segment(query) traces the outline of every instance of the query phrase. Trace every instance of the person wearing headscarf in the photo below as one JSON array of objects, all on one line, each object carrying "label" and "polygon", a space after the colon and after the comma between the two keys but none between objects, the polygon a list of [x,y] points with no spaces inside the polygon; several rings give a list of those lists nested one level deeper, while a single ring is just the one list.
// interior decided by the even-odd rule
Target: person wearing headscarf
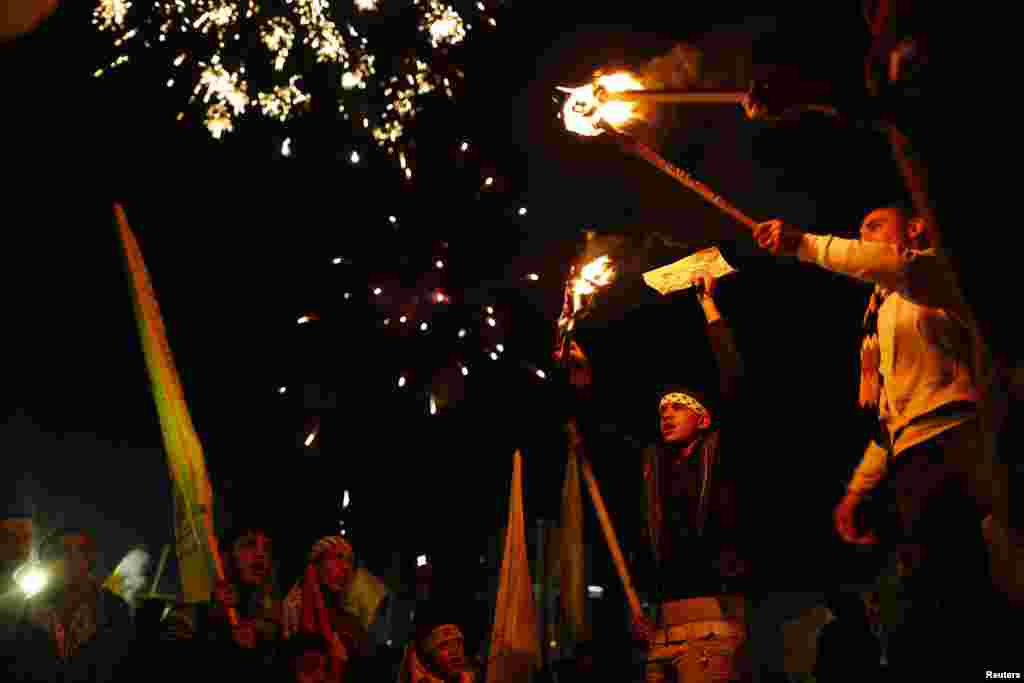
[{"label": "person wearing headscarf", "polygon": [[353,548],[344,537],[335,535],[322,538],[312,545],[302,577],[290,590],[284,602],[283,618],[285,639],[298,633],[315,634],[323,638],[329,645],[329,661],[328,680],[336,683],[347,679],[347,674],[354,669],[365,668],[376,648],[370,628],[377,618],[388,591],[381,581],[364,568],[356,568]]},{"label": "person wearing headscarf", "polygon": [[42,591],[26,600],[22,618],[15,628],[13,667],[5,680],[46,683],[103,683],[119,679],[121,662],[130,650],[134,637],[131,609],[125,601],[104,587],[94,575],[95,547],[92,537],[80,529],[63,529],[50,536],[39,548],[39,558],[49,577],[49,581]]},{"label": "person wearing headscarf", "polygon": [[444,617],[440,608],[427,608],[419,611],[412,641],[405,647],[397,683],[476,683],[479,679],[477,672],[473,670],[465,652],[465,638],[459,626]]}]

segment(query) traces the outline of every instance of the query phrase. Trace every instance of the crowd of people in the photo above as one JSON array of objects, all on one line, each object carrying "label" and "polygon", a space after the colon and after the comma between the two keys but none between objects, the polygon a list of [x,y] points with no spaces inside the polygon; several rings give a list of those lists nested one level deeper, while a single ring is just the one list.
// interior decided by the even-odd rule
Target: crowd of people
[{"label": "crowd of people", "polygon": [[[1011,623],[1011,602],[993,583],[984,531],[993,518],[1007,520],[1006,477],[983,442],[979,416],[979,388],[968,318],[942,254],[930,244],[930,225],[910,209],[894,204],[868,213],[855,239],[802,232],[778,220],[760,224],[753,235],[761,247],[874,285],[862,324],[860,406],[873,416],[868,447],[833,515],[836,533],[850,544],[884,544],[896,553],[906,609],[898,626],[879,638],[876,600],[838,591],[828,597],[830,619],[821,632],[816,672],[820,681],[837,680],[857,670],[862,680],[874,680],[885,670],[904,677],[990,670],[1006,664],[1008,641],[997,628],[976,628],[979,613],[990,623]],[[115,681],[162,673],[205,676],[221,669],[239,677],[286,681],[380,681],[461,683],[481,679],[482,663],[466,655],[463,629],[438,601],[417,607],[414,633],[397,662],[373,636],[387,590],[367,569],[357,566],[351,544],[342,536],[326,536],[312,545],[299,580],[282,595],[275,592],[275,560],[272,534],[258,524],[242,525],[221,537],[226,572],[208,602],[157,609],[143,604],[132,609],[93,575],[94,541],[86,531],[68,528],[46,539],[39,558],[58,569],[50,586],[25,602],[4,643],[3,665],[13,681]],[[635,614],[633,636],[647,647],[646,680],[687,683],[754,679],[756,666],[750,654],[751,631],[746,598],[752,510],[741,490],[730,434],[742,427],[744,364],[729,326],[715,301],[716,278],[698,273],[693,281],[718,369],[718,386],[709,392],[686,385],[665,386],[657,406],[661,439],[640,458],[647,540],[658,573],[660,603],[652,616]],[[588,356],[575,341],[555,353],[567,365],[583,423],[594,377]],[[563,680],[583,679],[595,654],[583,647],[573,669],[547,673]],[[862,508],[868,498],[883,511],[869,529]]]},{"label": "crowd of people", "polygon": [[[911,182],[915,203],[880,206],[865,216],[854,238],[806,231],[777,220],[760,223],[752,233],[758,245],[772,255],[795,259],[872,286],[862,324],[858,402],[871,424],[864,454],[834,510],[834,531],[849,544],[889,548],[896,559],[903,608],[899,621],[881,628],[879,593],[835,590],[827,594],[828,622],[820,629],[814,673],[817,681],[962,680],[1021,677],[1021,658],[1014,655],[1015,604],[1004,588],[1015,581],[994,578],[989,547],[992,532],[1018,538],[1010,511],[1007,468],[991,446],[992,426],[984,409],[994,387],[972,308],[965,303],[949,253],[940,248],[935,218]],[[40,593],[22,599],[0,642],[2,680],[97,683],[171,677],[250,679],[298,683],[333,682],[465,683],[486,680],[486,662],[467,654],[465,628],[442,600],[417,605],[413,635],[397,649],[378,643],[374,625],[387,598],[382,582],[357,563],[352,545],[343,536],[327,536],[312,544],[296,584],[279,593],[272,533],[258,524],[241,523],[220,539],[226,572],[207,603],[170,606],[160,600],[130,605],[95,577],[95,540],[86,529],[65,529],[50,536],[38,549],[40,561],[54,568],[53,579]],[[759,671],[750,644],[761,636],[748,613],[752,517],[761,514],[743,494],[734,434],[743,427],[745,369],[730,328],[715,299],[716,279],[699,273],[693,282],[718,370],[718,385],[711,391],[683,383],[664,387],[656,407],[661,439],[637,458],[648,549],[657,571],[659,601],[650,614],[634,614],[633,638],[645,651],[645,680],[693,683],[766,680],[771,672]],[[874,42],[866,65],[871,101],[883,109],[921,86],[928,43],[907,29],[922,3],[866,2]],[[606,680],[608,654],[592,642],[577,647],[575,659],[545,674],[557,681]],[[583,424],[594,378],[588,353],[575,341],[554,354],[568,365]],[[892,118],[892,111],[856,111],[864,118]]]},{"label": "crowd of people", "polygon": [[208,603],[170,604],[159,598],[130,604],[94,576],[94,541],[84,529],[63,529],[51,535],[41,548],[40,560],[51,569],[52,580],[44,590],[26,599],[2,641],[1,666],[10,681],[122,681],[169,677],[220,678],[306,683],[395,680],[411,683],[431,682],[464,683],[475,680],[474,662],[465,656],[462,626],[449,620],[443,602],[429,602],[418,607],[414,634],[399,661],[392,661],[377,639],[374,621],[380,617],[387,592],[380,580],[355,563],[352,545],[342,536],[325,536],[311,547],[303,575],[283,596],[276,591],[275,568],[277,564],[269,531],[257,524],[243,524],[224,535],[225,574]]}]

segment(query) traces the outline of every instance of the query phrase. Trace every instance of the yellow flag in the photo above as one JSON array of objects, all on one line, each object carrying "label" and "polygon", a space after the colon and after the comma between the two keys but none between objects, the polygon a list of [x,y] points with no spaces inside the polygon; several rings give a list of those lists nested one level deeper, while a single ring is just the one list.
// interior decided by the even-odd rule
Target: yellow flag
[{"label": "yellow flag", "polygon": [[528,562],[522,494],[522,458],[518,449],[514,455],[507,531],[488,660],[486,683],[521,683],[530,679],[532,672],[540,667],[541,661],[537,614]]},{"label": "yellow flag", "polygon": [[192,423],[155,294],[140,249],[121,206],[115,203],[114,210],[132,284],[132,297],[151,386],[156,404],[173,487],[176,551],[184,601],[190,603],[208,601],[211,596],[215,575],[222,572],[213,534],[213,498],[202,448]]},{"label": "yellow flag", "polygon": [[358,618],[363,627],[368,629],[374,618],[380,605],[389,592],[385,584],[378,578],[365,569],[360,567],[355,571],[344,599],[344,609]]},{"label": "yellow flag", "polygon": [[588,638],[585,616],[585,600],[583,536],[583,509],[581,493],[579,462],[575,446],[570,445],[562,496],[561,525],[559,536],[559,556],[560,602],[564,619],[564,628],[563,639],[580,642]]}]

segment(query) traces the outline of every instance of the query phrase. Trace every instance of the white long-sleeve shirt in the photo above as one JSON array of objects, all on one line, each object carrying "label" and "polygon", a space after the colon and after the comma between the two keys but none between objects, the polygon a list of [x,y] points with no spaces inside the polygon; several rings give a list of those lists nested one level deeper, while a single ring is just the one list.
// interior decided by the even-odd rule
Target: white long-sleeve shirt
[{"label": "white long-sleeve shirt", "polygon": [[[880,350],[880,370],[883,380],[878,414],[890,435],[893,458],[909,448],[974,417],[974,405],[978,399],[972,371],[972,338],[966,322],[968,318],[950,266],[935,249],[919,250],[902,249],[893,244],[846,239],[825,235],[804,234],[797,250],[798,259],[878,286],[890,292],[878,310],[878,338]],[[873,488],[883,477],[887,462],[886,451],[881,445],[872,443],[868,448],[849,485],[850,490],[862,492]]]}]

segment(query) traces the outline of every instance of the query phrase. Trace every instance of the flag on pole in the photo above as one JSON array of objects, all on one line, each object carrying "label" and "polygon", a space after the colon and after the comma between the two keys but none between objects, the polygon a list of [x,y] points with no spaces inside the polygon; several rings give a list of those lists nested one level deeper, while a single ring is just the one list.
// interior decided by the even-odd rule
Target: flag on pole
[{"label": "flag on pole", "polygon": [[149,553],[142,548],[134,548],[128,552],[101,586],[120,598],[130,605],[137,606],[136,597],[146,582],[146,575],[151,559]]},{"label": "flag on pole", "polygon": [[114,210],[132,284],[132,299],[150,381],[157,409],[173,487],[176,552],[183,596],[185,603],[204,602],[210,600],[216,576],[224,576],[213,530],[213,495],[206,469],[202,447],[191,420],[153,287],[139,247],[122,207],[115,203]]},{"label": "flag on pole", "polygon": [[577,453],[578,439],[575,433],[575,423],[569,422],[570,438],[566,471],[562,494],[561,525],[559,532],[559,566],[560,600],[564,624],[562,641],[579,642],[587,639],[584,564],[583,539],[583,509],[581,491],[579,463]]},{"label": "flag on pole", "polygon": [[522,496],[522,454],[517,450],[514,455],[508,520],[492,636],[489,650],[486,683],[522,683],[531,679],[533,671],[541,667],[541,656],[537,615],[529,569]]}]

